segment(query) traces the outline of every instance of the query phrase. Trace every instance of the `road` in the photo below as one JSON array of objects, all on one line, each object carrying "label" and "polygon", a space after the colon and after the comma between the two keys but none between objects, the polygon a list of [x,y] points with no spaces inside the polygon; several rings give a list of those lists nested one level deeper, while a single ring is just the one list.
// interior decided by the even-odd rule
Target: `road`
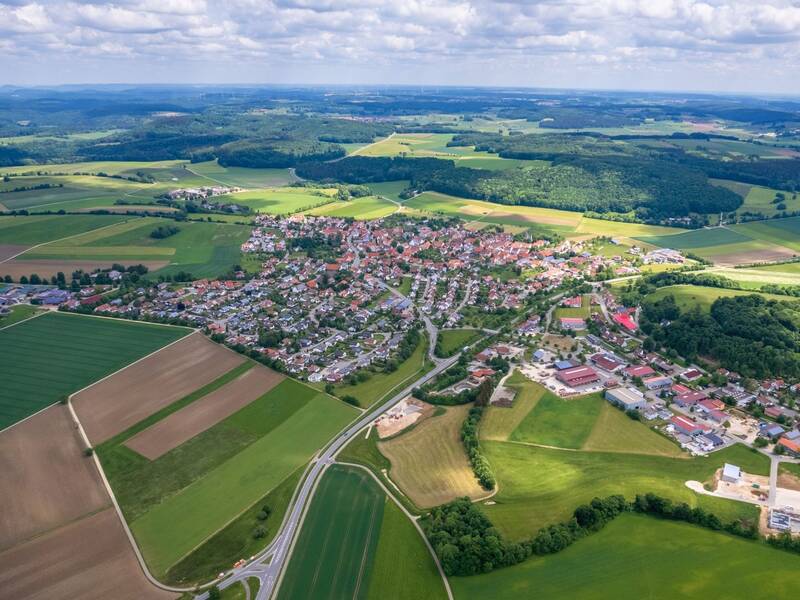
[{"label": "road", "polygon": [[[236,582],[245,580],[249,577],[255,577],[262,581],[256,599],[261,600],[269,599],[276,589],[276,585],[288,559],[294,539],[302,524],[306,510],[322,474],[334,461],[335,455],[355,436],[379,416],[409,395],[414,388],[426,383],[454,364],[458,360],[459,354],[447,359],[438,359],[438,363],[432,370],[409,385],[377,408],[364,415],[343,432],[313,459],[307,475],[294,497],[281,529],[273,542],[249,564],[234,571],[233,575],[219,585],[223,589]],[[207,593],[199,596],[202,600],[207,598]]]},{"label": "road", "polygon": [[[429,336],[429,358],[435,365],[433,369],[419,378],[376,408],[367,412],[345,430],[314,457],[299,488],[295,492],[280,530],[273,542],[262,552],[246,565],[233,571],[232,575],[218,585],[222,590],[238,581],[244,581],[249,577],[256,577],[262,582],[255,600],[267,600],[276,592],[281,576],[290,556],[296,536],[302,525],[306,511],[322,475],[329,466],[334,463],[336,454],[355,436],[382,414],[408,396],[414,388],[424,385],[457,362],[462,352],[446,359],[438,358],[434,353],[438,329],[427,316],[421,315]],[[379,282],[381,286],[402,298],[407,297],[383,282]],[[207,593],[197,596],[202,600],[208,598]]]}]

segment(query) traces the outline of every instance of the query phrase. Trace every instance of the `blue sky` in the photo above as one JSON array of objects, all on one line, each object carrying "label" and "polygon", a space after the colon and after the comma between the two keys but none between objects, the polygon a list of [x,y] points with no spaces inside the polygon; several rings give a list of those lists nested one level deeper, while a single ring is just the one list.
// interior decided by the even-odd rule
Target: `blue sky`
[{"label": "blue sky", "polygon": [[213,3],[202,0],[122,0],[115,3],[53,0],[0,0],[0,84],[114,83],[288,83],[506,85],[514,86],[800,93],[800,0],[530,0],[227,0]]}]

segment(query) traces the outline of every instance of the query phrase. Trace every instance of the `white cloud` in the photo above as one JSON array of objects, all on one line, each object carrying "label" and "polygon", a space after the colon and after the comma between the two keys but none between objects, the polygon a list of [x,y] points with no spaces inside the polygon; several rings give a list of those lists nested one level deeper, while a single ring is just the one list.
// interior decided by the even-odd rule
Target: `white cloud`
[{"label": "white cloud", "polygon": [[[95,65],[100,55],[125,66],[124,72],[146,81],[154,58],[176,65],[176,77],[205,68],[235,81],[269,77],[303,82],[306,76],[330,82],[351,81],[355,77],[371,81],[409,81],[424,77],[435,83],[495,83],[561,85],[567,80],[603,85],[603,78],[615,85],[627,76],[631,88],[670,65],[676,79],[682,74],[691,85],[715,84],[715,73],[737,72],[760,83],[774,77],[778,86],[800,88],[794,76],[800,54],[800,5],[797,0],[581,0],[229,0],[222,3],[203,0],[0,0],[0,64],[13,73],[14,55],[38,56],[42,65],[51,60],[51,73],[42,66],[36,77],[59,79],[58,60],[76,65],[70,72],[81,72],[80,61]],[[733,84],[727,74],[719,85]],[[182,71],[177,64],[197,66]]]}]

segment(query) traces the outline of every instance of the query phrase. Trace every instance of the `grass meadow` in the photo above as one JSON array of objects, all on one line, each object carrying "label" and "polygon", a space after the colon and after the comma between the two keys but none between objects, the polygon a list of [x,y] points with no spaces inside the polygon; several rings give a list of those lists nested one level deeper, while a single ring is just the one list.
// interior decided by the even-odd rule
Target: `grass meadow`
[{"label": "grass meadow", "polygon": [[7,427],[68,395],[190,333],[189,329],[52,312],[0,331],[0,343],[4,357],[0,364],[0,429]]},{"label": "grass meadow", "polygon": [[481,331],[473,329],[445,329],[440,330],[438,339],[439,343],[439,349],[443,357],[451,356],[466,346],[472,343],[478,339],[483,335]]},{"label": "grass meadow", "polygon": [[577,542],[558,554],[530,559],[518,565],[471,577],[450,578],[456,600],[476,600],[484,598],[511,600],[534,597],[541,600],[603,600],[609,598],[620,600],[668,600],[706,598],[738,599],[791,597],[800,593],[800,579],[795,575],[800,567],[800,557],[770,547],[763,543],[750,541],[687,524],[660,520],[644,515],[624,515],[607,525],[603,530]]},{"label": "grass meadow", "polygon": [[790,296],[763,293],[745,290],[706,287],[689,285],[674,285],[660,288],[648,295],[648,299],[657,300],[671,294],[681,310],[689,310],[698,305],[704,311],[709,311],[713,302],[720,298],[727,298],[756,293],[768,299],[782,301],[797,302],[798,298]]}]

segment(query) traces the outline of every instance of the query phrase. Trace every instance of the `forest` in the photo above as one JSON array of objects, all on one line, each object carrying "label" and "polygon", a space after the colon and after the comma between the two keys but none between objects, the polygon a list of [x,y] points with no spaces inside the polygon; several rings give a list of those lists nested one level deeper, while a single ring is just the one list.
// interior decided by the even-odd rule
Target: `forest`
[{"label": "forest", "polygon": [[645,301],[642,306],[642,330],[649,334],[655,343],[691,360],[699,358],[710,358],[724,367],[745,377],[762,379],[775,377],[797,379],[800,375],[800,309],[792,302],[767,300],[761,296],[754,294],[717,299],[712,305],[709,313],[702,312],[698,307],[683,312],[679,309],[671,295],[656,301]]}]

